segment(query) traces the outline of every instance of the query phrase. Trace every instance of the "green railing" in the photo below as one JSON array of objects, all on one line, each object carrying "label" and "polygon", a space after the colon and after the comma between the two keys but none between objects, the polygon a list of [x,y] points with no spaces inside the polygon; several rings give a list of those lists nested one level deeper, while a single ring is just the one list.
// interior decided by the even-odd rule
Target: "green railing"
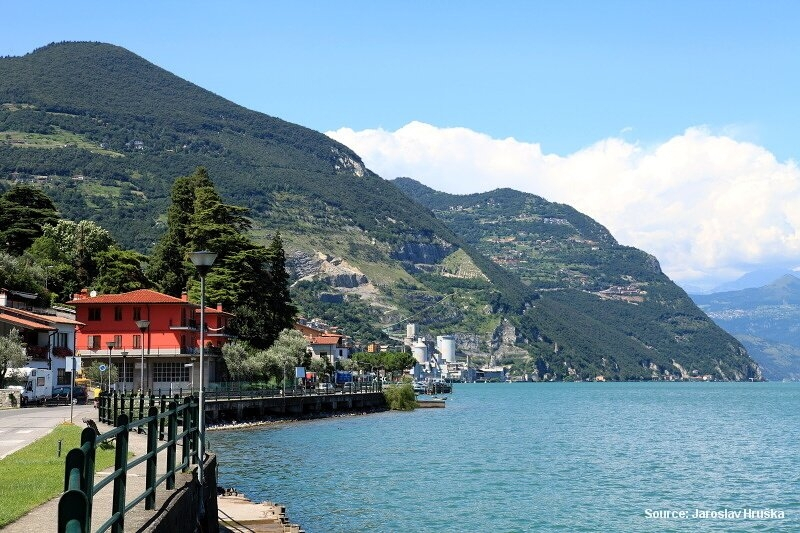
[{"label": "green railing", "polygon": [[[86,427],[81,434],[81,446],[70,451],[66,457],[64,491],[58,505],[58,533],[87,533],[91,531],[93,501],[96,493],[113,482],[113,499],[110,517],[95,530],[99,532],[110,531],[120,533],[125,530],[125,514],[143,501],[146,509],[155,509],[156,489],[164,483],[167,490],[175,489],[175,473],[185,471],[198,462],[198,411],[197,398],[185,397],[181,404],[171,399],[163,409],[153,404],[148,407],[147,415],[131,422],[128,413],[122,412],[117,415],[115,428],[98,436],[96,428]],[[96,449],[113,439],[115,443],[115,467],[112,473],[98,483],[94,482]],[[128,501],[126,491],[127,472],[136,466],[146,462],[145,490]],[[128,461],[128,448],[129,430],[142,431],[146,427],[147,453]],[[157,473],[158,453],[166,451],[166,472],[159,477]],[[177,447],[180,442],[182,446],[181,463],[176,463]],[[105,409],[113,410],[112,402],[107,400]],[[165,424],[167,429],[166,438],[163,433]],[[178,432],[179,424],[183,430]]]}]

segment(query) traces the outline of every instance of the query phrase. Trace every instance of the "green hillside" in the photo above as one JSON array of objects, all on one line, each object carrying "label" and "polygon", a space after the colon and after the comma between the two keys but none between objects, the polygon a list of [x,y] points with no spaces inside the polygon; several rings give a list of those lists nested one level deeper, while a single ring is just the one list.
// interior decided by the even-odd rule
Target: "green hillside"
[{"label": "green hillside", "polygon": [[759,364],[765,377],[771,380],[800,380],[800,279],[792,275],[785,275],[773,282],[761,287],[703,295],[695,295],[691,298],[719,325],[742,342],[750,354]]},{"label": "green hillside", "polygon": [[602,225],[566,205],[549,202],[540,197],[508,189],[469,195],[452,195],[432,190],[409,178],[398,178],[392,182],[415,200],[423,204],[478,251],[517,275],[542,295],[523,316],[519,326],[526,338],[538,340],[534,343],[539,371],[562,376],[566,373],[577,379],[611,375],[620,379],[664,378],[665,374],[677,376],[724,376],[735,379],[754,376],[753,365],[742,346],[707,317],[682,290],[664,275],[655,258],[637,249],[620,245]]},{"label": "green hillside", "polygon": [[[512,191],[498,191],[480,205],[419,187],[413,199],[368,169],[353,151],[318,132],[240,107],[168,72],[117,46],[99,43],[57,43],[23,56],[0,58],[0,190],[16,182],[35,183],[54,200],[63,218],[92,220],[107,228],[121,244],[147,254],[162,233],[172,181],[204,166],[226,202],[247,207],[253,220],[253,237],[266,244],[280,230],[294,284],[293,297],[304,314],[326,318],[365,342],[385,339],[385,332],[412,320],[432,334],[456,333],[465,351],[484,353],[511,365],[516,373],[536,369],[541,377],[570,378],[570,369],[581,375],[601,374],[611,379],[637,379],[656,375],[681,375],[673,360],[686,369],[730,379],[750,378],[756,371],[736,340],[717,333],[693,305],[684,307],[684,298],[662,274],[655,259],[635,249],[619,246],[603,227],[573,209]],[[632,294],[598,296],[599,291],[631,285]],[[501,334],[510,326],[517,335]]]}]

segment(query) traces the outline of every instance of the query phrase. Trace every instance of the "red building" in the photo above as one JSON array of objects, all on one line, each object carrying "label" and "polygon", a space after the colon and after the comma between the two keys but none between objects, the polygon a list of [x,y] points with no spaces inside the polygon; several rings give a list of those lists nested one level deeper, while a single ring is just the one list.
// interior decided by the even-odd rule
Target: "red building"
[{"label": "red building", "polygon": [[[199,387],[200,306],[189,302],[185,292],[180,299],[147,289],[143,289],[120,294],[93,295],[84,290],[67,303],[76,307],[76,321],[85,324],[76,332],[76,350],[83,359],[83,365],[89,366],[94,360],[117,367],[120,381],[112,387],[127,390],[150,389],[165,392],[178,388]],[[235,315],[225,312],[219,304],[216,308],[205,307],[205,385],[218,379],[220,349],[229,337],[226,331],[229,320]],[[137,321],[150,321],[143,331]]]}]

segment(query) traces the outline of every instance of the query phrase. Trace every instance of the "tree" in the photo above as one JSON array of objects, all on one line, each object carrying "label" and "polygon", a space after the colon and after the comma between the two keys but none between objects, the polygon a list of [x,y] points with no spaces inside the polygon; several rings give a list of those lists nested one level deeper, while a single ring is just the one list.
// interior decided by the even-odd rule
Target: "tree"
[{"label": "tree", "polygon": [[239,381],[244,380],[253,376],[256,366],[256,360],[252,351],[246,343],[239,341],[232,341],[222,346],[222,355],[229,377],[233,381]]},{"label": "tree", "polygon": [[290,281],[289,275],[286,269],[286,258],[280,233],[276,232],[267,250],[269,277],[268,275],[267,297],[266,304],[269,321],[267,333],[269,337],[275,338],[283,330],[293,326],[297,308],[292,303],[289,289]]},{"label": "tree", "polygon": [[264,352],[267,359],[272,358],[278,363],[276,378],[280,379],[284,376],[290,378],[294,373],[294,367],[302,365],[308,345],[306,338],[298,331],[293,329],[286,329],[281,332],[276,340],[271,347]]},{"label": "tree", "polygon": [[47,224],[53,224],[57,219],[57,211],[51,199],[35,187],[24,185],[16,185],[0,197],[0,247],[13,255],[19,256],[41,235],[43,226]]},{"label": "tree", "polygon": [[110,379],[112,385],[118,382],[119,375],[117,366],[112,364],[111,368],[104,371],[100,371],[100,365],[108,366],[108,364],[97,361],[93,361],[90,366],[85,366],[82,368],[83,376],[91,380],[92,383],[100,386],[104,389],[108,387],[109,379],[109,371],[111,374]]},{"label": "tree", "polygon": [[59,220],[53,225],[45,225],[41,236],[32,244],[27,253],[46,268],[51,267],[54,283],[52,290],[65,295],[72,294],[85,287],[89,287],[98,274],[97,258],[116,244],[108,231],[92,221],[84,220],[78,222]]},{"label": "tree", "polygon": [[206,301],[221,304],[237,316],[230,327],[238,337],[258,349],[266,349],[275,342],[281,331],[292,326],[296,309],[292,304],[289,292],[289,282],[280,235],[276,234],[268,249],[251,241],[246,234],[251,225],[244,208],[225,204],[215,189],[206,170],[199,166],[192,175],[176,179],[172,189],[167,231],[155,248],[150,262],[149,277],[164,292],[177,296],[186,288],[192,301],[200,300],[198,274],[187,258],[191,251],[208,250],[217,254],[215,264],[205,279]]},{"label": "tree", "polygon": [[5,388],[6,374],[9,369],[21,367],[25,365],[26,359],[25,351],[20,333],[16,328],[12,328],[7,336],[0,336],[0,389]]},{"label": "tree", "polygon": [[144,288],[149,288],[151,284],[144,274],[142,266],[147,261],[147,257],[137,252],[128,250],[123,250],[113,247],[107,251],[98,254],[97,263],[100,274],[94,281],[92,285],[95,289],[102,293],[110,294],[126,292]]}]

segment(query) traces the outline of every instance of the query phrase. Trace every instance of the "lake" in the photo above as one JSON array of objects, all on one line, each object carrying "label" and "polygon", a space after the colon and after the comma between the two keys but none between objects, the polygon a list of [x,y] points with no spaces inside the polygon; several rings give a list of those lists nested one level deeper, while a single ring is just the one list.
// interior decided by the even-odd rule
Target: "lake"
[{"label": "lake", "polygon": [[209,432],[209,445],[219,456],[219,484],[243,492],[254,501],[268,500],[285,504],[290,521],[300,524],[308,533],[379,532],[674,531],[800,531],[800,383],[518,383],[510,384],[456,384],[445,408],[340,417],[237,430]]}]

